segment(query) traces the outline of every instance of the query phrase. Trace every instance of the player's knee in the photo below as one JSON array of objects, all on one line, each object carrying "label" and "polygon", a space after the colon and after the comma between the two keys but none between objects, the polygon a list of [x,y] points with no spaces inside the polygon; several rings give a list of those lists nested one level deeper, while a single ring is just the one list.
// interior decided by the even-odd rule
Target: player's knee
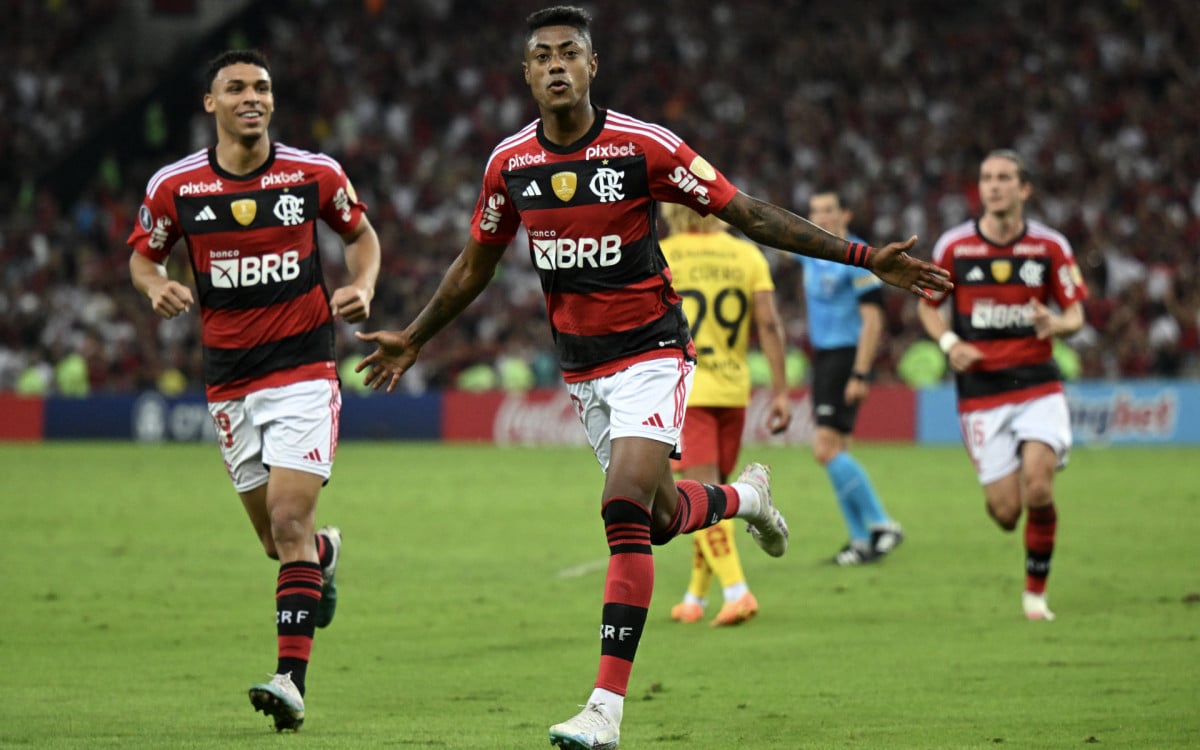
[{"label": "player's knee", "polygon": [[986,509],[989,515],[997,524],[1002,529],[1010,532],[1015,530],[1020,516],[1020,506],[1015,504],[1002,506],[989,501],[986,504]]},{"label": "player's knee", "polygon": [[1027,478],[1025,484],[1025,504],[1032,507],[1040,506],[1049,504],[1052,500],[1053,496],[1053,483],[1052,478],[1043,476],[1033,476]]},{"label": "player's knee", "polygon": [[651,514],[639,504],[627,498],[614,498],[603,505],[601,515],[607,529],[611,529],[636,525],[651,528],[652,536],[655,523]]},{"label": "player's knee", "polygon": [[835,446],[827,446],[814,443],[813,448],[813,456],[817,463],[823,467],[828,465],[837,455],[841,451]]}]

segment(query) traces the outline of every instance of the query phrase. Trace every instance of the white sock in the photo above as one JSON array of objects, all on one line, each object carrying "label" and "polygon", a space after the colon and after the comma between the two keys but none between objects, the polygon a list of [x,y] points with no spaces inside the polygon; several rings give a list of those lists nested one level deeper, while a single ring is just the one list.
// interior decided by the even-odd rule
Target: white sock
[{"label": "white sock", "polygon": [[703,609],[706,605],[706,599],[698,597],[689,591],[685,593],[683,600],[684,603],[699,605]]},{"label": "white sock", "polygon": [[758,490],[752,485],[745,483],[736,482],[730,485],[737,491],[739,499],[739,508],[734,517],[745,519],[758,516],[761,512],[762,500],[759,495]]},{"label": "white sock", "polygon": [[723,588],[723,597],[726,603],[736,601],[749,591],[747,583],[743,581]]},{"label": "white sock", "polygon": [[600,688],[595,688],[589,698],[588,703],[599,703],[604,704],[605,710],[612,721],[619,726],[622,718],[624,697],[613,692]]}]

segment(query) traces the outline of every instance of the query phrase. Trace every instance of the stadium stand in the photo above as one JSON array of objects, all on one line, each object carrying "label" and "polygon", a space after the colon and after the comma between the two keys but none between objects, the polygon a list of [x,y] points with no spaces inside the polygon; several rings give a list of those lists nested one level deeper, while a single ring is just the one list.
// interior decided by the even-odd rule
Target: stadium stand
[{"label": "stadium stand", "polygon": [[[1032,161],[1037,189],[1029,211],[1068,234],[1092,289],[1086,328],[1069,342],[1079,355],[1082,378],[1200,376],[1200,64],[1200,19],[1184,0],[1108,1],[1078,5],[1016,0],[999,6],[934,0],[904,12],[892,3],[773,0],[718,2],[610,0],[595,7],[598,38],[623,40],[619,46],[598,49],[602,71],[592,97],[599,104],[670,126],[747,191],[801,210],[815,185],[840,185],[856,215],[855,231],[875,241],[918,235],[925,255],[941,230],[975,212],[975,172],[980,155],[995,146],[1015,146]],[[276,140],[337,155],[369,205],[386,253],[371,326],[398,326],[415,316],[464,240],[484,161],[495,143],[536,114],[519,74],[522,17],[507,3],[432,0],[352,4],[301,0],[236,4],[205,33],[176,41],[156,65],[126,53],[130,9],[201,13],[203,4],[88,2],[11,4],[0,56],[8,73],[0,97],[0,391],[37,380],[73,352],[83,356],[92,393],[200,386],[196,320],[155,318],[127,282],[125,240],[147,178],[157,163],[209,143],[209,119],[201,111],[197,67],[220,48],[258,46],[271,57],[280,104],[271,130]],[[411,389],[451,385],[465,368],[516,356],[532,363],[540,381],[551,381],[540,291],[525,254],[514,247],[498,281],[434,343],[406,385]],[[921,336],[912,297],[888,292],[889,324],[878,374],[894,380],[899,357]],[[770,251],[792,346],[806,347],[797,263]],[[351,336],[342,336],[339,360],[360,354]]]}]

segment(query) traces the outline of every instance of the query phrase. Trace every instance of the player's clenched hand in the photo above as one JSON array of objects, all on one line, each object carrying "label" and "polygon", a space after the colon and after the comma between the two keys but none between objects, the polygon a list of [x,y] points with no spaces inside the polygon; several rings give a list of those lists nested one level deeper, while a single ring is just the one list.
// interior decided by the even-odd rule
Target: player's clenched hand
[{"label": "player's clenched hand", "polygon": [[1046,339],[1052,337],[1058,332],[1057,323],[1057,318],[1049,308],[1037,300],[1031,300],[1032,320],[1036,334],[1039,339]]},{"label": "player's clenched hand", "polygon": [[182,313],[189,311],[194,302],[190,288],[176,281],[169,280],[147,293],[154,312],[164,319],[171,319]]},{"label": "player's clenched hand", "polygon": [[785,392],[776,395],[773,399],[767,416],[766,425],[771,434],[776,435],[784,432],[789,428],[792,418],[792,410],[789,395]]},{"label": "player's clenched hand", "polygon": [[388,393],[393,392],[402,374],[409,369],[417,358],[420,347],[412,343],[402,331],[376,331],[367,333],[355,332],[355,336],[360,340],[377,344],[375,351],[361,360],[355,367],[355,372],[366,372],[362,383],[377,390],[385,386]]},{"label": "player's clenched hand", "polygon": [[934,292],[944,293],[953,289],[953,284],[949,279],[949,272],[934,264],[916,259],[910,256],[907,251],[914,247],[917,238],[915,235],[903,243],[894,242],[872,253],[869,269],[884,281],[899,288],[907,290],[927,299],[932,299]]},{"label": "player's clenched hand", "polygon": [[348,323],[356,323],[366,320],[370,313],[371,294],[369,290],[355,286],[344,286],[335,290],[331,296],[330,305],[332,315],[336,318],[340,317]]}]

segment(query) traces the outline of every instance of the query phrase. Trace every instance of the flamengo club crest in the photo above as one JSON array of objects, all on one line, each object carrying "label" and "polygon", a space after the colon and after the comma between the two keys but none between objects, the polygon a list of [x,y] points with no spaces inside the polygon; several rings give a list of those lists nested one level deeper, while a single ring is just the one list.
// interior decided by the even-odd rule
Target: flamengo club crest
[{"label": "flamengo club crest", "polygon": [[993,260],[990,267],[992,276],[995,281],[999,283],[1005,283],[1011,277],[1012,267],[1011,261],[1007,260]]},{"label": "flamengo club crest", "polygon": [[257,211],[257,205],[255,200],[251,199],[241,199],[231,203],[231,211],[236,221],[243,226],[248,226],[254,221]]},{"label": "flamengo club crest", "polygon": [[577,187],[577,175],[573,172],[559,172],[552,175],[551,180],[552,188],[555,195],[563,202],[569,202],[575,194]]}]

